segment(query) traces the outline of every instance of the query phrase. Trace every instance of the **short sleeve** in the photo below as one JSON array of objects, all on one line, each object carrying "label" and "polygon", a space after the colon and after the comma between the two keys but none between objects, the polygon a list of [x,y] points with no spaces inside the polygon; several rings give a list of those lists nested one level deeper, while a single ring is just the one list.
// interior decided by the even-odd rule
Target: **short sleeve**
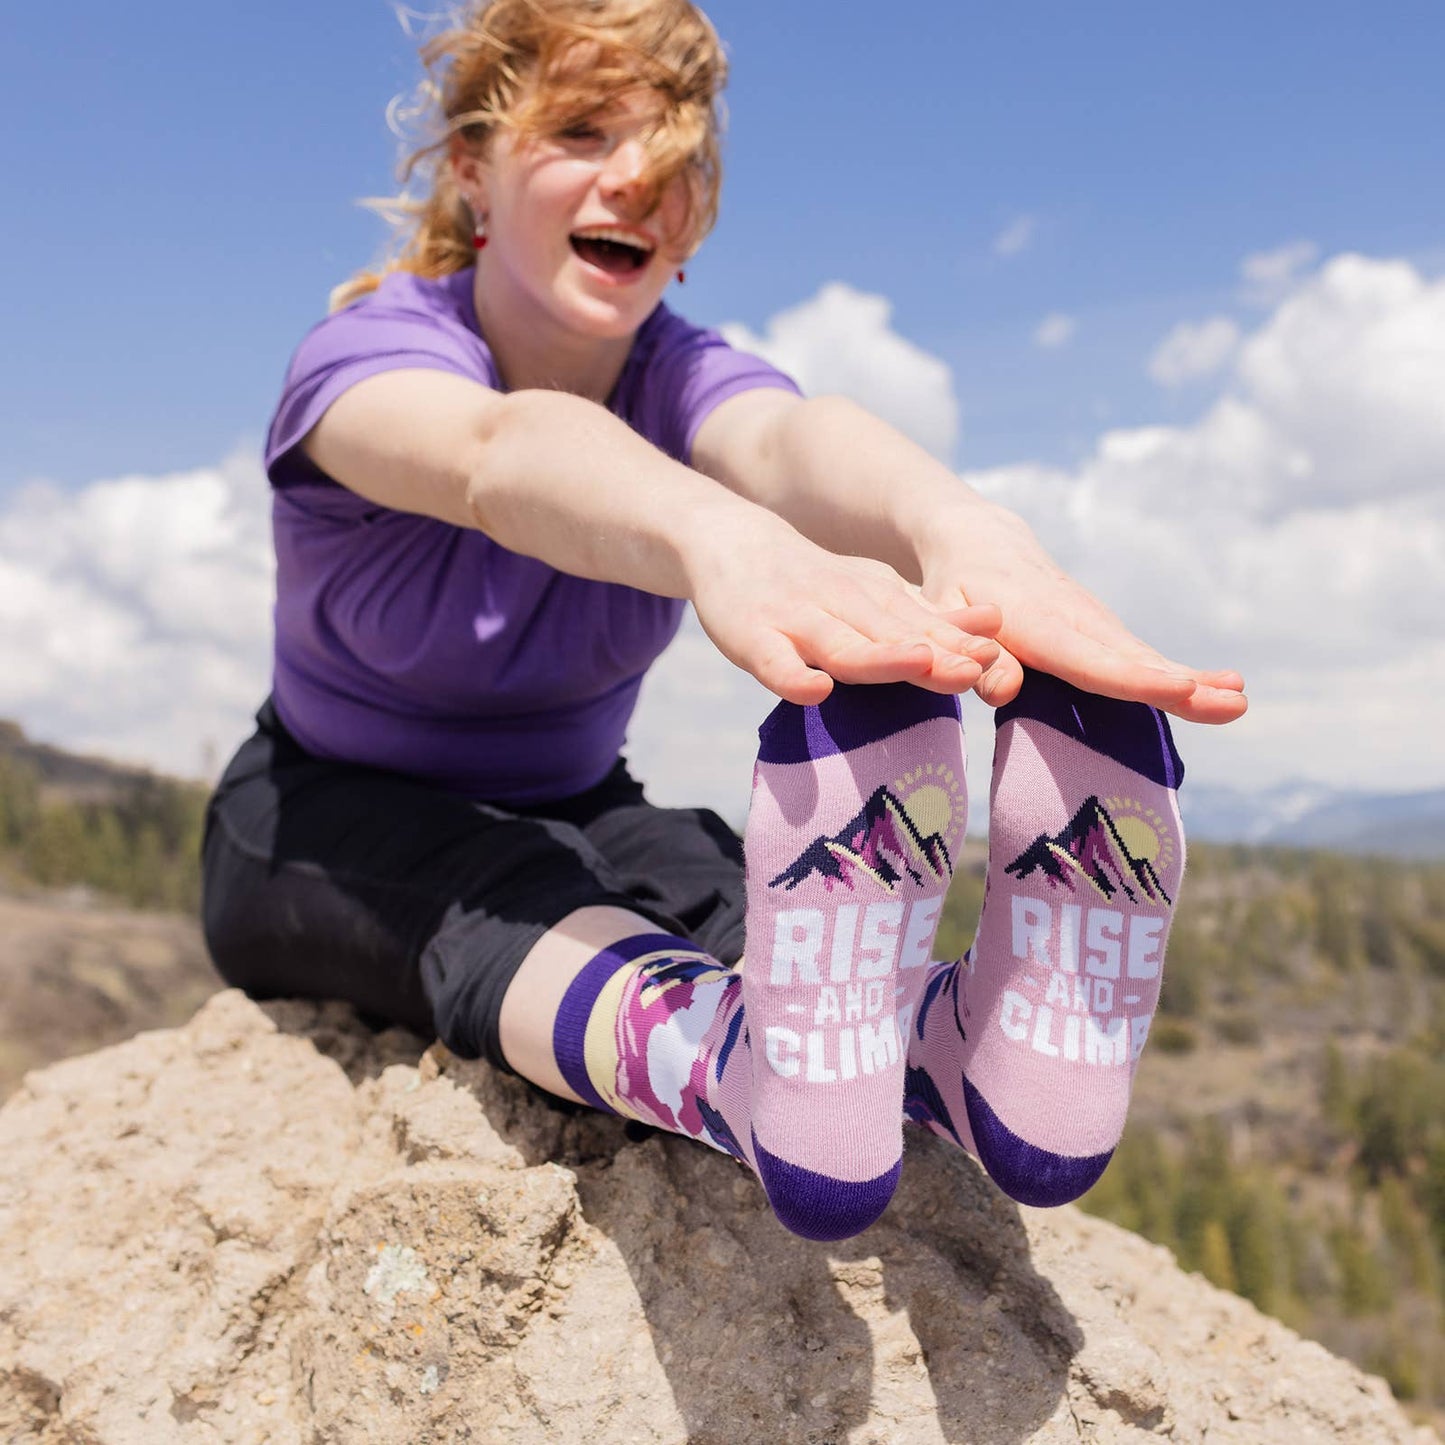
[{"label": "short sleeve", "polygon": [[490,353],[481,339],[456,313],[452,293],[439,283],[389,277],[378,292],[320,322],[307,334],[293,356],[267,438],[264,463],[274,485],[283,486],[296,475],[316,479],[315,468],[290,465],[292,451],[340,395],[365,378],[390,370],[426,369],[449,372],[491,387],[497,383]]},{"label": "short sleeve", "polygon": [[800,396],[800,389],[790,377],[761,358],[733,347],[718,331],[695,326],[661,306],[647,324],[625,385],[630,394],[619,412],[642,434],[674,459],[690,465],[693,442],[700,427],[715,408],[738,393],[761,388],[781,389]]}]

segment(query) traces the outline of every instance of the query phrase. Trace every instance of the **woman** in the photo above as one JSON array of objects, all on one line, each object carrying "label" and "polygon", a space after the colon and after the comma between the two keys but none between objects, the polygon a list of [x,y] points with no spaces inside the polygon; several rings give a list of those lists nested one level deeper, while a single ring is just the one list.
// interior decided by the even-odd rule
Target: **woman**
[{"label": "woman", "polygon": [[[350,284],[296,353],[267,443],[278,561],[275,690],[212,800],[205,848],[206,936],[223,977],[253,994],[335,996],[519,1073],[546,1090],[700,1138],[747,1160],[785,1225],[811,1238],[843,1238],[876,1219],[897,1184],[903,1112],[971,1149],[1016,1198],[1057,1203],[1088,1188],[1116,1143],[1150,1013],[1183,853],[1173,796],[1181,773],[1160,708],[1194,721],[1225,722],[1243,713],[1242,680],[1167,663],[1058,570],[1017,518],[981,500],[917,447],[848,401],[802,399],[788,378],[672,314],[660,299],[715,219],[723,57],[709,22],[686,0],[491,0],[427,49],[439,83],[431,187],[398,264]],[[764,725],[744,846],[709,812],[651,808],[618,756],[642,675],[676,630],[685,598],[720,651],[783,699]],[[957,694],[972,687],[999,706],[988,900],[971,964],[930,964],[932,938],[966,815]]]}]

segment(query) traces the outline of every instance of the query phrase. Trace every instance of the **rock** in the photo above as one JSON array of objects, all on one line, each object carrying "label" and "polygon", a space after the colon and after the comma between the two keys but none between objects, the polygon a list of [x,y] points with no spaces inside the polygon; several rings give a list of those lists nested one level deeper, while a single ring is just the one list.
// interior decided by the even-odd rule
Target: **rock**
[{"label": "rock", "polygon": [[828,1247],[796,1240],[774,1222],[750,1173],[701,1145],[660,1135],[632,1143],[617,1120],[553,1107],[520,1082],[397,1031],[372,1036],[340,1005],[253,1004],[231,990],[213,997],[189,1023],[29,1074],[0,1117],[0,1439],[11,1445],[278,1445],[485,1442],[489,1445],[732,1445],[753,1441],[870,1445],[1171,1441],[1175,1445],[1398,1445],[1438,1438],[1409,1424],[1382,1384],[1175,1266],[1168,1252],[1074,1210],[1029,1211],[1004,1200],[965,1155],[911,1135],[901,1189],[882,1221],[858,1240]]}]

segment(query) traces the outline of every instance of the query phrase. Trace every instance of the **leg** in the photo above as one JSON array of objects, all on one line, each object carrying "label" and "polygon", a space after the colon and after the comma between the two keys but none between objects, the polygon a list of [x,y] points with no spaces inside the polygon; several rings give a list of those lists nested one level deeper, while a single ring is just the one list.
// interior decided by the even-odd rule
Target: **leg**
[{"label": "leg", "polygon": [[1101,1175],[1122,1133],[1133,1075],[1159,995],[1165,942],[1184,867],[1184,847],[1175,794],[1184,772],[1163,715],[1150,708],[1085,694],[1042,673],[1028,673],[1019,698],[998,712],[985,899],[978,934],[966,961],[933,969],[909,1044],[908,1114],[936,1132],[974,1149],[999,1186],[1024,1204],[1056,1205],[1081,1196]]},{"label": "leg", "polygon": [[[510,1066],[519,1074],[555,1094],[580,1102],[592,1102],[567,1077],[557,1059],[557,1019],[579,975],[596,959],[632,939],[657,935],[657,925],[637,914],[615,907],[589,907],[571,914],[541,936],[523,960],[501,1002],[499,1028],[501,1047]],[[678,937],[675,946],[686,950],[686,940]]]},{"label": "leg", "polygon": [[957,699],[901,685],[865,687],[840,686],[817,708],[781,704],[763,725],[747,833],[747,959],[742,990],[753,1044],[753,1149],[773,1207],[790,1226],[821,1214],[852,1234],[877,1217],[892,1196],[901,1165],[901,1120],[906,1042],[966,819],[965,774]]},{"label": "leg", "polygon": [[671,933],[683,954],[704,956],[732,968],[742,957],[744,930],[743,842],[711,810],[660,808],[646,802],[642,788],[620,763],[606,781],[586,796],[545,806],[546,813],[575,825],[604,858],[616,887],[649,910],[651,918],[618,908],[588,908],[566,917],[535,943],[501,1005],[500,1024],[503,1050],[516,1071],[564,1097],[583,1098],[559,1069],[554,1052],[556,1017],[573,981],[597,956],[630,939]]},{"label": "leg", "polygon": [[618,937],[633,924],[625,916],[575,915],[541,941],[523,965],[503,1006],[503,1044],[516,1067],[594,1105],[711,1142],[754,1166],[782,1223],[817,1240],[848,1237],[873,1222],[892,1196],[900,1163],[903,1046],[965,818],[961,740],[956,701],[907,687],[841,688],[818,709],[781,704],[764,725],[746,844],[749,965],[739,978],[686,940],[648,932]]}]

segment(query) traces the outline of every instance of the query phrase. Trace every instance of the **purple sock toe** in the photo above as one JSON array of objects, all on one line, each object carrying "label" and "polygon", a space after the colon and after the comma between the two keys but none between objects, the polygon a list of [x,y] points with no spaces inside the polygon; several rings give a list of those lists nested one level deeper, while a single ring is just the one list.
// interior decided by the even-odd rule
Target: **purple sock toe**
[{"label": "purple sock toe", "polygon": [[1065,1156],[1034,1146],[1008,1129],[974,1086],[965,1078],[963,1082],[968,1114],[979,1156],[993,1181],[1016,1202],[1036,1207],[1054,1207],[1077,1200],[1100,1178],[1112,1157],[1112,1150],[1091,1156]]},{"label": "purple sock toe", "polygon": [[809,1170],[772,1155],[753,1138],[757,1171],[772,1207],[780,1222],[796,1235],[816,1241],[831,1241],[854,1237],[875,1223],[891,1201],[901,1173],[901,1160],[876,1179],[858,1182],[842,1181]]}]

